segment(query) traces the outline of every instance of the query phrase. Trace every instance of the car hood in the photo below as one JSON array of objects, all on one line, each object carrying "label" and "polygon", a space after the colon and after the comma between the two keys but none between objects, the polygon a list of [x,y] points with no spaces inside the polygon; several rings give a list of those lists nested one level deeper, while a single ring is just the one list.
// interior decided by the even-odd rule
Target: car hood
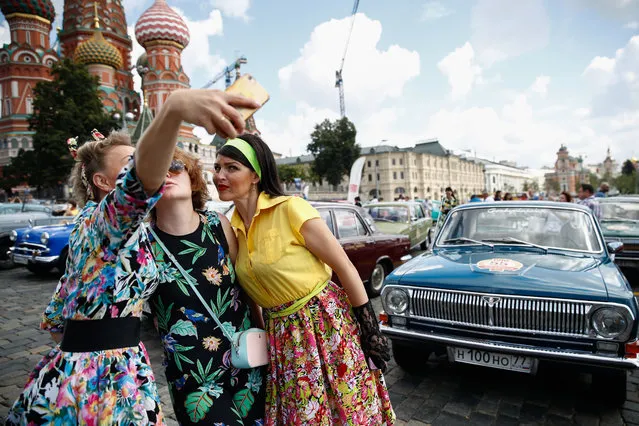
[{"label": "car hood", "polygon": [[639,222],[606,222],[605,220],[599,223],[605,238],[639,238]]},{"label": "car hood", "polygon": [[402,285],[421,286],[464,291],[519,295],[526,296],[582,299],[608,301],[608,291],[600,270],[603,260],[596,257],[577,257],[555,254],[541,254],[529,252],[472,252],[440,250],[435,253],[427,253],[408,262],[392,273],[387,282],[398,282]]},{"label": "car hood", "polygon": [[25,228],[20,231],[23,231],[19,233],[19,241],[29,242],[40,243],[40,239],[43,233],[46,232],[48,233],[50,239],[56,237],[63,236],[67,238],[74,226],[73,224],[67,224],[65,225],[45,226],[41,226],[30,228]]},{"label": "car hood", "polygon": [[406,223],[393,222],[379,221],[375,221],[375,225],[378,230],[383,233],[390,234],[407,234],[410,224]]}]

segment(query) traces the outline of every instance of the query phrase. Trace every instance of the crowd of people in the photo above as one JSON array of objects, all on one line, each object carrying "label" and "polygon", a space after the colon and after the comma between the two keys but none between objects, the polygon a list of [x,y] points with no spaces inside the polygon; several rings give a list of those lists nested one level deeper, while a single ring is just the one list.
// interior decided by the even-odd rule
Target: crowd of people
[{"label": "crowd of people", "polygon": [[[359,274],[315,208],[304,199],[283,194],[273,154],[261,137],[243,133],[246,124],[236,108],[258,108],[257,104],[246,98],[213,90],[189,90],[173,91],[134,148],[127,133],[93,134],[93,140],[80,145],[73,137],[67,142],[76,163],[72,173],[73,193],[81,209],[70,237],[67,266],[44,313],[41,329],[48,330],[57,345],[35,366],[24,389],[8,413],[7,425],[78,424],[123,425],[164,425],[165,419],[148,355],[140,338],[141,318],[148,305],[166,354],[165,371],[174,411],[180,425],[210,424],[323,425],[392,425],[395,418],[383,374],[390,359],[390,346],[379,325]],[[201,126],[227,140],[216,154],[214,182],[221,200],[235,202],[232,220],[203,207],[208,195],[199,160],[176,147],[182,121]],[[243,347],[246,360],[259,358],[260,345],[247,348],[243,335],[265,336],[264,363],[235,363]],[[341,287],[330,281],[332,271],[338,275]]]}]

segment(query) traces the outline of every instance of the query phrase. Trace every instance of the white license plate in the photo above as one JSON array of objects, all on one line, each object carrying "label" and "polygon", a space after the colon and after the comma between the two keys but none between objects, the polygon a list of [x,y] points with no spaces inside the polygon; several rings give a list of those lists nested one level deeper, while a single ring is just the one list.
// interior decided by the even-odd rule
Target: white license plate
[{"label": "white license plate", "polygon": [[13,257],[15,258],[13,260],[15,264],[21,264],[26,265],[28,262],[27,258],[19,257]]},{"label": "white license plate", "polygon": [[448,347],[449,359],[455,362],[464,363],[502,369],[521,372],[531,373],[534,371],[537,361],[535,358],[520,355],[510,354],[503,354],[474,349],[453,347]]}]

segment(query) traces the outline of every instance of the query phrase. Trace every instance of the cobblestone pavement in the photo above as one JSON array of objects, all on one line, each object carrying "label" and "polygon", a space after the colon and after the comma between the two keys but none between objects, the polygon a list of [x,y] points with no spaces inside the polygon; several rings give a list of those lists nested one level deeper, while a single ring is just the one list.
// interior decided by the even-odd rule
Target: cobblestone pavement
[{"label": "cobblestone pavement", "polygon": [[[541,370],[537,376],[530,376],[496,370],[449,364],[445,357],[432,357],[421,375],[409,375],[391,362],[386,377],[399,425],[499,425],[520,424],[639,425],[639,373],[630,377],[628,389],[628,401],[621,409],[600,404],[591,388],[589,376],[559,369]],[[49,336],[38,329],[40,316],[56,285],[56,277],[38,278],[23,268],[0,271],[0,374],[0,423],[25,383],[29,372],[52,345]],[[161,363],[161,346],[148,326],[144,330],[143,338],[154,366],[165,413],[171,419],[173,415]],[[379,299],[373,302],[379,309]],[[170,425],[177,424],[170,419]]]}]

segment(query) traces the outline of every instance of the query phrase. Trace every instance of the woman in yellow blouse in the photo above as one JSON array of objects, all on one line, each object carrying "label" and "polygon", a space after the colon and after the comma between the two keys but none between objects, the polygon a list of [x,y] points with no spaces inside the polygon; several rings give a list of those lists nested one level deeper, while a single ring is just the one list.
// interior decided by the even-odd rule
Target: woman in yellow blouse
[{"label": "woman in yellow blouse", "polygon": [[[238,238],[236,273],[247,294],[263,309],[269,340],[269,364],[266,387],[267,394],[266,425],[289,425],[306,424],[391,425],[395,418],[382,374],[390,357],[387,339],[380,333],[373,309],[357,271],[316,210],[302,198],[286,196],[282,191],[273,154],[265,143],[256,135],[244,135],[228,141],[217,153],[214,181],[221,200],[235,202],[235,210],[231,221]],[[338,275],[343,289],[330,281],[332,269]]]}]

